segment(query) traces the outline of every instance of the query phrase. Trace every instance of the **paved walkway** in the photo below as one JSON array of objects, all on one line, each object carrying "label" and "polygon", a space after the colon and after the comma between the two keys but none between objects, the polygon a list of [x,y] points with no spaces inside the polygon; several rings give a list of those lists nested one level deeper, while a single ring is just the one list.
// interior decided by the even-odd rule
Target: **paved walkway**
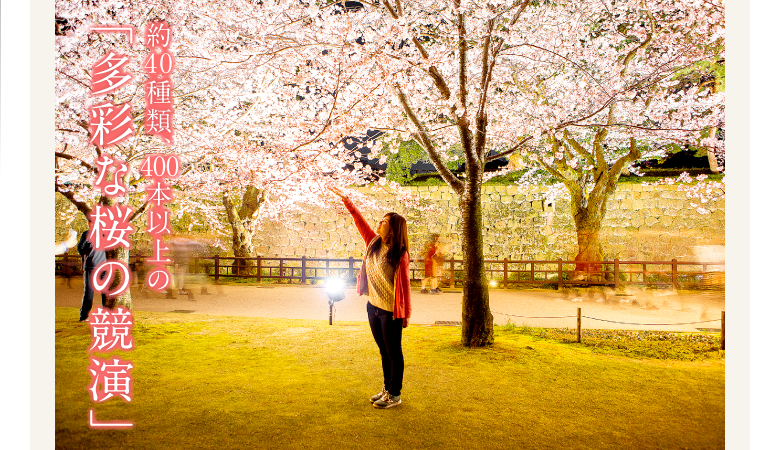
[{"label": "paved walkway", "polygon": [[[624,295],[583,290],[562,293],[548,290],[513,290],[493,289],[490,294],[490,305],[497,325],[505,325],[509,319],[517,325],[525,324],[537,327],[576,327],[577,308],[581,306],[583,315],[582,328],[617,329],[642,329],[672,331],[695,331],[699,328],[720,329],[720,311],[726,309],[722,295],[680,295],[669,292],[636,289]],[[167,299],[164,294],[144,292],[137,288],[131,288],[134,309],[140,311],[171,312],[276,318],[328,320],[329,308],[323,286],[277,285],[252,286],[248,285],[206,285],[210,295],[200,295],[201,285],[193,285],[194,296],[178,295],[176,299]],[[461,291],[451,290],[437,295],[423,294],[413,287],[411,324],[431,325],[441,322],[460,322],[462,295]],[[346,287],[346,299],[335,304],[334,321],[366,321],[366,297],[359,298],[352,287]],[[69,289],[62,278],[56,281],[55,306],[80,307],[82,294],[81,279],[73,279]],[[642,326],[608,321],[647,324]],[[99,295],[93,304],[100,305]],[[689,323],[717,319],[706,323]]]}]

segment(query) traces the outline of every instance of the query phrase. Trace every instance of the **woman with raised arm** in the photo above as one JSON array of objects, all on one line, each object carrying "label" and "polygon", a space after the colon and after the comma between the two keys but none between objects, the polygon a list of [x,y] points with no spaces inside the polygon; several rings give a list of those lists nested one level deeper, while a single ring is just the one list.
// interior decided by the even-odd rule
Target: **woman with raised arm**
[{"label": "woman with raised arm", "polygon": [[411,314],[407,225],[404,217],[393,212],[387,213],[378,224],[375,231],[369,225],[349,198],[337,187],[328,188],[342,199],[366,245],[366,249],[357,282],[357,291],[359,295],[367,294],[369,298],[367,308],[369,325],[381,355],[384,383],[383,390],[369,399],[374,407],[384,409],[399,405],[403,379],[404,363],[401,343],[402,329],[406,328]]}]

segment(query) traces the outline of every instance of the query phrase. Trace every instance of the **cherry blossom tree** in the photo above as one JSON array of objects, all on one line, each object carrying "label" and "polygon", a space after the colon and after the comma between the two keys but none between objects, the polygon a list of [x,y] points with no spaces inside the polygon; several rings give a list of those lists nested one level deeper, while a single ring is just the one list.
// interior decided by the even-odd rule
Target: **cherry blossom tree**
[{"label": "cherry blossom tree", "polygon": [[[232,199],[246,198],[247,210],[232,215],[251,226],[255,207],[276,198],[280,215],[298,200],[325,202],[316,196],[331,179],[345,186],[371,171],[355,163],[353,171],[344,171],[344,163],[354,157],[340,143],[348,136],[361,136],[368,130],[382,130],[393,148],[411,138],[422,146],[444,180],[458,196],[465,272],[462,343],[468,346],[488,345],[494,340],[482,246],[481,186],[487,161],[515,154],[525,165],[559,179],[570,196],[578,237],[580,261],[601,260],[600,228],[607,202],[623,168],[636,159],[652,155],[670,142],[716,148],[720,143],[712,137],[701,139],[702,131],[723,125],[723,92],[681,85],[678,75],[703,61],[722,60],[724,44],[723,8],[720,0],[531,1],[485,2],[454,0],[448,2],[387,0],[348,2],[281,0],[269,2],[228,1],[216,4],[157,0],[132,7],[113,1],[86,8],[75,2],[57,2],[58,16],[68,24],[57,44],[58,141],[61,163],[71,165],[60,173],[58,188],[78,199],[89,186],[87,173],[98,152],[87,143],[84,124],[88,95],[83,81],[85,70],[107,46],[105,37],[90,37],[82,25],[88,22],[140,24],[152,17],[170,21],[176,37],[177,70],[174,77],[177,118],[177,144],[169,149],[139,132],[130,143],[110,150],[132,163],[148,152],[176,151],[190,168],[179,180],[193,208],[220,199],[229,212]],[[116,99],[131,99],[141,111],[140,72],[135,84],[118,93]],[[446,165],[463,154],[466,176],[458,179]],[[136,60],[143,56],[133,49],[125,50]]]},{"label": "cherry blossom tree", "polygon": [[[344,169],[344,162],[355,158],[341,144],[352,129],[332,126],[332,106],[341,88],[340,79],[315,86],[302,83],[283,54],[298,50],[294,41],[276,38],[285,9],[262,8],[261,4],[239,1],[214,3],[159,0],[130,4],[118,1],[90,2],[61,1],[56,4],[55,71],[55,190],[70,200],[80,213],[87,215],[96,204],[122,204],[136,207],[131,219],[137,229],[145,229],[144,179],[138,169],[146,156],[154,153],[178,155],[183,173],[175,182],[176,196],[171,207],[177,215],[194,212],[217,234],[224,232],[224,216],[228,220],[235,256],[252,256],[251,236],[260,218],[282,218],[302,202],[323,203],[324,180],[347,184],[359,182],[370,168]],[[140,34],[149,20],[166,20],[172,28],[175,69],[172,74],[175,128],[174,142],[169,145],[143,132],[144,82],[146,77],[141,67],[148,53],[139,34],[137,43],[120,34],[102,34],[89,30],[96,25],[133,25]],[[135,134],[121,144],[101,149],[90,142],[88,107],[105,100],[132,105]],[[90,97],[90,68],[110,50],[128,56],[130,61],[124,69],[133,76],[133,81],[105,97]],[[93,183],[98,173],[97,161],[104,155],[127,162],[128,170],[122,179],[129,192],[114,199],[100,196]],[[110,251],[108,257],[127,261],[129,252],[122,247]],[[115,300],[117,305],[132,306],[128,292]],[[310,90],[306,98],[300,93]]]},{"label": "cherry blossom tree", "polygon": [[[298,42],[306,42],[313,54],[323,54],[329,64],[302,66],[301,75],[314,82],[336,78],[345,67],[364,69],[350,77],[341,114],[359,129],[383,130],[398,143],[412,138],[422,146],[444,180],[458,196],[464,261],[463,319],[462,344],[472,347],[492,343],[492,321],[482,247],[481,186],[487,161],[517,153],[525,165],[559,179],[570,196],[579,243],[578,261],[598,261],[602,259],[599,233],[606,206],[623,168],[637,159],[661,151],[661,144],[689,142],[714,148],[720,145],[713,137],[701,139],[701,132],[723,124],[723,93],[695,87],[683,88],[676,75],[702,62],[722,59],[724,44],[723,5],[718,1],[683,0],[569,1],[556,2],[519,0],[506,2],[447,1],[382,1],[289,4],[288,17],[302,29]],[[456,157],[453,148],[462,149],[465,160],[465,178],[459,179],[445,165]]]},{"label": "cherry blossom tree", "polygon": [[549,68],[556,73],[552,79],[543,75],[536,91],[547,105],[540,112],[554,118],[535,131],[543,139],[536,142],[536,151],[522,149],[521,154],[531,167],[545,172],[562,182],[571,200],[571,210],[577,229],[579,252],[574,259],[581,261],[599,261],[603,259],[600,236],[601,223],[610,197],[623,168],[640,158],[660,155],[669,143],[698,145],[711,151],[722,151],[722,144],[711,131],[704,140],[701,132],[714,130],[724,122],[724,96],[711,87],[691,86],[680,79],[683,74],[708,68],[702,64],[721,59],[724,48],[723,8],[712,2],[620,2],[611,7],[601,7],[595,2],[590,10],[583,8],[582,13],[567,16],[582,25],[579,43],[546,46],[553,59]]}]

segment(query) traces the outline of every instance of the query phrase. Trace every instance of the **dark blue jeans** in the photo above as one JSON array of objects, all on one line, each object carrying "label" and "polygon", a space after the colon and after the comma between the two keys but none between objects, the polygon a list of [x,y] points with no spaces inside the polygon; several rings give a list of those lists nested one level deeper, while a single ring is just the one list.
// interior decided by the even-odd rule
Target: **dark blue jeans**
[{"label": "dark blue jeans", "polygon": [[[95,268],[91,267],[84,268],[84,294],[81,307],[79,320],[83,320],[87,319],[92,308],[94,293],[95,293],[90,279]],[[107,299],[106,294],[102,294],[102,304],[105,308]],[[100,279],[102,280],[107,276],[107,272],[104,271]]]},{"label": "dark blue jeans", "polygon": [[380,350],[384,380],[384,387],[391,395],[396,396],[400,395],[402,387],[404,367],[404,361],[401,344],[403,325],[402,319],[393,319],[393,313],[373,306],[370,302],[367,304],[368,320],[374,339]]}]

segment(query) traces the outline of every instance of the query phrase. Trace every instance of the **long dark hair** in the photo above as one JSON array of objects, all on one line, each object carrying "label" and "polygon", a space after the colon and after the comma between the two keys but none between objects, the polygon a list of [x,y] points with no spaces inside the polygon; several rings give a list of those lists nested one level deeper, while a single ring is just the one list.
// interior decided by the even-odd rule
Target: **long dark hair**
[{"label": "long dark hair", "polygon": [[[394,212],[390,212],[383,217],[389,217],[390,233],[387,244],[390,248],[386,256],[386,260],[391,267],[397,268],[404,253],[408,248],[408,244],[407,223],[404,217]],[[382,238],[378,237],[371,245],[367,252],[368,256],[380,250]]]}]

